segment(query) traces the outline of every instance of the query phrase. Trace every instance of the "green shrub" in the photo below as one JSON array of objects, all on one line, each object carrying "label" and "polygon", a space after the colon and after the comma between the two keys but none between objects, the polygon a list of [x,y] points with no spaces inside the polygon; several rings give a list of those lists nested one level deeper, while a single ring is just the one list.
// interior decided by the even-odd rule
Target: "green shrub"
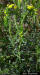
[{"label": "green shrub", "polygon": [[10,75],[14,75],[12,74],[17,75],[23,75],[24,72],[24,74],[25,75],[25,73],[31,73],[29,72],[33,73],[40,72],[40,31],[39,33],[40,27],[40,20],[38,16],[38,11],[40,7],[40,0],[30,0],[32,1],[28,0],[19,0],[15,1],[17,0],[12,0],[14,3],[7,4],[6,7],[2,8],[4,6],[0,6],[1,7],[0,14],[0,19],[1,17],[0,22],[0,73],[1,75],[3,74],[7,75],[5,74]]}]

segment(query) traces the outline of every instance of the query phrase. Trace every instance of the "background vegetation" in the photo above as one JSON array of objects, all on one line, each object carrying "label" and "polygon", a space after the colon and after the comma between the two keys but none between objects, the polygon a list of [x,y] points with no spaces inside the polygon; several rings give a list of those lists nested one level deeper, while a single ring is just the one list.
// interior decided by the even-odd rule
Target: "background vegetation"
[{"label": "background vegetation", "polygon": [[0,75],[27,75],[27,73],[35,73],[40,72],[40,0],[2,0],[2,1],[0,0]]}]

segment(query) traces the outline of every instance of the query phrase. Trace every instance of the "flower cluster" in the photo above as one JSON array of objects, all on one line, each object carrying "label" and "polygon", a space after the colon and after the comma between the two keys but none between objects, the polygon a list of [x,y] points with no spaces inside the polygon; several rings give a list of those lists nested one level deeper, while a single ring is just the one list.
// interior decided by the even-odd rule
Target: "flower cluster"
[{"label": "flower cluster", "polygon": [[9,8],[11,8],[15,5],[13,4],[7,4],[8,9]]},{"label": "flower cluster", "polygon": [[14,7],[15,10],[17,7],[17,5],[15,4],[8,4],[7,7],[10,8]]},{"label": "flower cluster", "polygon": [[32,5],[27,5],[27,9],[30,10],[34,8],[34,6]]}]

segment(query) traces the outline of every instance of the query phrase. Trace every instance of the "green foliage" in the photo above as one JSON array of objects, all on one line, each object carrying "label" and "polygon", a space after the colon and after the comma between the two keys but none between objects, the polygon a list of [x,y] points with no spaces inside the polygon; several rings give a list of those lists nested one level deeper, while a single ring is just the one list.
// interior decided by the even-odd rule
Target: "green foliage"
[{"label": "green foliage", "polygon": [[[33,73],[40,72],[40,31],[39,33],[40,29],[40,20],[38,15],[39,15],[38,11],[40,7],[40,0],[17,0],[17,1],[15,0],[11,0],[10,3],[3,7],[0,3],[0,7],[1,9],[0,12],[0,74],[3,75],[1,74],[7,75],[5,74],[10,75],[23,75],[24,72],[24,74],[25,75],[25,73],[31,73],[29,72]],[[15,2],[13,3],[11,3],[11,1]]]}]

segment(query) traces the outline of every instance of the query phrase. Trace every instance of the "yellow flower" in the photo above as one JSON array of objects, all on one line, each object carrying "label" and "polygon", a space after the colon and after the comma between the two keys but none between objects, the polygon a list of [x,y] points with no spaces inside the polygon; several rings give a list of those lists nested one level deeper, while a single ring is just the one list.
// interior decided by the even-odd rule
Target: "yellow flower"
[{"label": "yellow flower", "polygon": [[8,4],[7,7],[9,8],[11,8],[15,5],[13,4]]},{"label": "yellow flower", "polygon": [[17,5],[13,4],[8,4],[7,6],[8,8],[12,8],[12,6],[15,10],[17,7]]},{"label": "yellow flower", "polygon": [[4,10],[5,15],[6,14],[6,10]]},{"label": "yellow flower", "polygon": [[32,5],[27,5],[27,9],[29,9],[30,10],[34,8],[34,6]]},{"label": "yellow flower", "polygon": [[21,3],[22,1],[23,0],[19,0],[17,1]]},{"label": "yellow flower", "polygon": [[14,5],[14,9],[18,8],[17,7],[17,5]]}]

